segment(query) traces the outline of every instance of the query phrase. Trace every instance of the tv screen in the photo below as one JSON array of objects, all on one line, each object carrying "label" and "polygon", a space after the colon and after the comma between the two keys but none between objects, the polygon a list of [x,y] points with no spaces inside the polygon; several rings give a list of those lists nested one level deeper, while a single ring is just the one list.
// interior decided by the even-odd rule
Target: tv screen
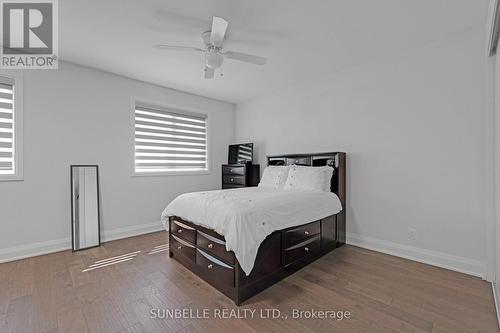
[{"label": "tv screen", "polygon": [[228,164],[241,164],[249,162],[253,162],[253,143],[248,143],[244,144],[240,144],[230,145],[229,147],[229,151]]}]

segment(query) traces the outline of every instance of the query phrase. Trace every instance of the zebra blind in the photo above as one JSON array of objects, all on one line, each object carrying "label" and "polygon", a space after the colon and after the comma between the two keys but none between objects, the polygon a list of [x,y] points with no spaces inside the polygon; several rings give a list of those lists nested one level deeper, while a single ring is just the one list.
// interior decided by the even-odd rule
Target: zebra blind
[{"label": "zebra blind", "polygon": [[136,104],[135,109],[135,172],[144,174],[157,172],[180,171],[196,171],[207,170],[207,123],[205,115],[191,113]]},{"label": "zebra blind", "polygon": [[14,81],[0,76],[0,175],[15,175],[15,158],[16,154],[15,147],[15,125],[14,102]]}]

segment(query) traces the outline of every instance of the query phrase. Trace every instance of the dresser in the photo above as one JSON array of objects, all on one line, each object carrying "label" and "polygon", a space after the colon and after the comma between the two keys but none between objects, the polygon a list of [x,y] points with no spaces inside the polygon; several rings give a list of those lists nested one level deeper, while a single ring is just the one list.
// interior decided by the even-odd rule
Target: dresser
[{"label": "dresser", "polygon": [[249,164],[234,164],[222,165],[222,189],[240,188],[245,187],[257,186],[260,180],[260,165],[256,164]]}]

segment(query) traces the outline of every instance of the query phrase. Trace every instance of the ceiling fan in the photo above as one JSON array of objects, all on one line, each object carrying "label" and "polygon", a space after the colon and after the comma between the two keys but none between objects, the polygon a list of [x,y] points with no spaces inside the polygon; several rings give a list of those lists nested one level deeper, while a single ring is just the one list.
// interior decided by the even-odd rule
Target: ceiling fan
[{"label": "ceiling fan", "polygon": [[205,79],[210,79],[214,78],[214,73],[216,69],[221,67],[223,63],[224,57],[258,65],[264,65],[267,58],[233,51],[227,51],[223,49],[223,44],[225,40],[225,36],[228,25],[228,22],[222,18],[213,16],[212,27],[210,31],[203,32],[201,36],[205,46],[204,48],[159,44],[154,45],[157,49],[168,50],[204,52],[205,56],[205,60],[204,75]]}]

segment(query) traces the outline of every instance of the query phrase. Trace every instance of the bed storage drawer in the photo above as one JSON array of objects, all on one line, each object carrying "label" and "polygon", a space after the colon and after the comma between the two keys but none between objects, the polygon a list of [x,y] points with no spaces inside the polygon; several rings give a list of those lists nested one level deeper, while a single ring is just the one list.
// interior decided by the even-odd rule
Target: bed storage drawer
[{"label": "bed storage drawer", "polygon": [[284,231],[283,235],[284,239],[283,240],[284,248],[288,248],[299,243],[316,235],[320,234],[321,230],[321,226],[320,221],[315,222],[311,223],[290,230]]},{"label": "bed storage drawer", "polygon": [[245,166],[231,166],[225,165],[222,167],[222,171],[223,175],[245,176]]},{"label": "bed storage drawer", "polygon": [[234,268],[230,266],[200,249],[196,249],[196,263],[199,269],[203,271],[204,276],[213,281],[218,281],[224,285],[234,287],[235,284],[234,279],[235,279]]},{"label": "bed storage drawer", "polygon": [[209,235],[198,230],[197,239],[197,243],[198,247],[202,248],[205,252],[218,258],[230,265],[234,265],[235,261],[235,257],[233,252],[226,251],[225,241],[219,239],[215,237]]},{"label": "bed storage drawer", "polygon": [[181,254],[182,255],[192,261],[195,262],[196,253],[196,249],[195,246],[189,243],[174,235],[172,235],[171,243],[170,247],[172,251],[172,252]]},{"label": "bed storage drawer", "polygon": [[306,240],[300,243],[290,247],[283,250],[282,255],[283,265],[285,266],[309,255],[318,252],[320,249],[321,239],[320,234],[316,236]]},{"label": "bed storage drawer", "polygon": [[174,219],[170,225],[171,229],[171,234],[179,237],[187,241],[192,243],[194,245],[196,242],[196,230],[193,228],[181,222]]}]

